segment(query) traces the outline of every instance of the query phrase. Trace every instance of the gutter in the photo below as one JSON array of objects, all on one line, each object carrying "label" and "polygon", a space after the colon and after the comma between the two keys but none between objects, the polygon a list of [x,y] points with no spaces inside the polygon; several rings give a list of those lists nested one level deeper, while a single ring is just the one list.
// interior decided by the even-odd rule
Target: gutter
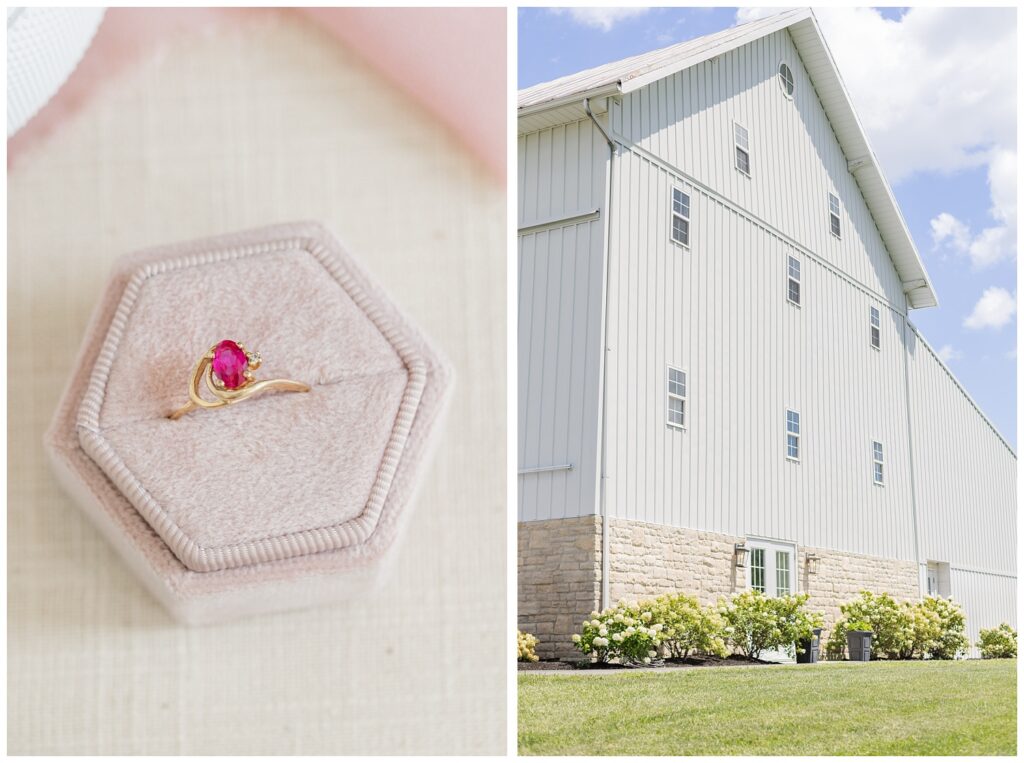
[{"label": "gutter", "polygon": [[609,583],[610,561],[609,520],[607,510],[606,482],[607,478],[607,440],[606,435],[607,411],[606,358],[609,351],[607,344],[609,314],[608,307],[608,287],[610,275],[611,193],[616,145],[593,114],[590,107],[590,97],[583,99],[584,111],[607,142],[609,149],[609,163],[606,175],[604,207],[604,232],[603,251],[604,267],[601,303],[602,316],[600,345],[599,396],[601,403],[598,438],[600,442],[600,470],[598,482],[598,512],[601,517],[601,589],[600,610],[608,609],[610,603],[610,587]]},{"label": "gutter", "polygon": [[609,97],[620,93],[620,82],[616,82],[599,87],[593,88],[583,93],[577,92],[552,98],[523,106],[517,106],[517,117],[522,117],[561,107],[579,103],[582,95],[585,110],[590,99],[602,97]]}]

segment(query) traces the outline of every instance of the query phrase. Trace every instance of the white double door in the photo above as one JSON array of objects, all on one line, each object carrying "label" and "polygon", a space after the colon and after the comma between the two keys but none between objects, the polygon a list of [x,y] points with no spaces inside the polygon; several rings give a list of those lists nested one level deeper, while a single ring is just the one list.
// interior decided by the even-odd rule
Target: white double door
[{"label": "white double door", "polygon": [[749,550],[748,577],[747,581],[749,588],[773,597],[796,593],[796,561],[794,545],[780,542],[757,539],[748,539],[747,546]]},{"label": "white double door", "polygon": [[[796,593],[796,560],[795,545],[780,542],[757,539],[748,539],[746,544],[749,550],[748,573],[748,585],[751,590],[758,590],[768,596],[774,597]],[[761,659],[774,662],[793,662],[793,658],[783,651],[767,651],[761,654]]]}]

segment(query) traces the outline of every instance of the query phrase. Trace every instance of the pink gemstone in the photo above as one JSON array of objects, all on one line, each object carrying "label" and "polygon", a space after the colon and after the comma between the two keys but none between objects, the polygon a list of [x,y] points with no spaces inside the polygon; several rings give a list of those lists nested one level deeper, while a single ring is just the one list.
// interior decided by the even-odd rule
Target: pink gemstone
[{"label": "pink gemstone", "polygon": [[228,389],[235,389],[245,384],[246,380],[244,374],[248,367],[248,360],[246,354],[233,340],[223,340],[215,346],[212,364],[212,370]]}]

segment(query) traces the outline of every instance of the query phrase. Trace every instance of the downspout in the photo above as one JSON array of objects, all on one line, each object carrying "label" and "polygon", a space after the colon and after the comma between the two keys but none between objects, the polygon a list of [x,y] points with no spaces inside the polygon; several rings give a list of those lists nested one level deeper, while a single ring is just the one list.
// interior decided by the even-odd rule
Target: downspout
[{"label": "downspout", "polygon": [[611,194],[614,162],[616,151],[614,142],[592,113],[589,98],[585,98],[583,104],[585,112],[606,141],[609,148],[609,162],[606,177],[604,207],[604,232],[603,251],[604,267],[601,304],[602,316],[601,339],[600,343],[599,396],[601,403],[598,438],[600,442],[600,470],[598,484],[598,501],[601,520],[601,590],[600,609],[604,610],[610,606],[610,587],[609,583],[610,561],[609,521],[607,510],[606,482],[607,478],[607,453],[606,434],[607,412],[606,372],[608,347],[607,343],[609,314],[608,305],[608,290],[610,275]]},{"label": "downspout", "polygon": [[919,591],[919,597],[923,599],[922,572],[922,562],[920,550],[915,473],[912,439],[912,414],[910,402],[909,383],[909,362],[908,329],[909,321],[908,316],[903,316],[903,351],[905,386],[905,403],[907,414],[907,433],[911,496],[911,504],[914,535],[914,549],[917,571]]}]

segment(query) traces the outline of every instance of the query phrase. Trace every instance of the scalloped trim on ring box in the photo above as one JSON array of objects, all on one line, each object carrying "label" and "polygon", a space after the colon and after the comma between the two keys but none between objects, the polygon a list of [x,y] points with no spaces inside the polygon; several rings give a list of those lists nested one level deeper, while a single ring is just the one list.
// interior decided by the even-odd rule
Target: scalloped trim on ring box
[{"label": "scalloped trim on ring box", "polygon": [[[397,321],[379,302],[380,296],[370,296],[352,273],[320,242],[310,237],[292,237],[257,244],[219,249],[141,266],[127,284],[93,369],[88,386],[78,411],[77,427],[80,446],[104,472],[186,567],[199,572],[209,572],[280,560],[359,545],[367,541],[376,529],[414,420],[427,379],[427,360],[418,352]],[[170,271],[270,253],[303,249],[315,258],[381,333],[404,364],[408,374],[397,415],[366,504],[360,514],[338,524],[220,546],[202,545],[182,530],[124,463],[100,428],[100,414],[113,361],[138,296],[147,279]]]}]

